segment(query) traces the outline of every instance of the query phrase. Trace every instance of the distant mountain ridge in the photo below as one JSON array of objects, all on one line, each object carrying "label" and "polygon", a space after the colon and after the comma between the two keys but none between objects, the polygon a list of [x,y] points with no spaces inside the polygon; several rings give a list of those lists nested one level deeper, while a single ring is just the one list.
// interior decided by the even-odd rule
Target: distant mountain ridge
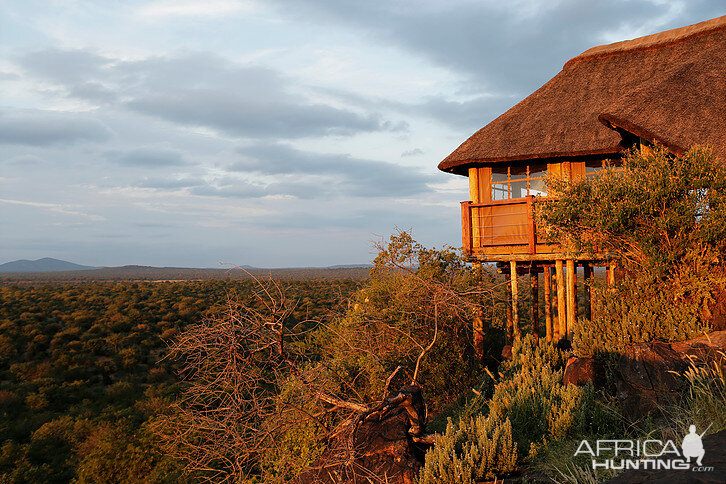
[{"label": "distant mountain ridge", "polygon": [[128,265],[116,267],[98,267],[86,266],[51,258],[44,258],[33,261],[29,260],[19,260],[0,265],[0,271],[3,280],[154,280],[233,279],[255,277],[271,277],[284,279],[345,278],[364,279],[372,266],[368,264],[350,264],[321,267],[261,268],[248,265],[231,266],[217,269],[205,268],[161,267],[138,265]]},{"label": "distant mountain ridge", "polygon": [[47,257],[42,259],[32,260],[18,260],[0,264],[0,273],[31,272],[49,272],[62,271],[85,270],[97,269],[97,267],[81,265],[57,259]]}]

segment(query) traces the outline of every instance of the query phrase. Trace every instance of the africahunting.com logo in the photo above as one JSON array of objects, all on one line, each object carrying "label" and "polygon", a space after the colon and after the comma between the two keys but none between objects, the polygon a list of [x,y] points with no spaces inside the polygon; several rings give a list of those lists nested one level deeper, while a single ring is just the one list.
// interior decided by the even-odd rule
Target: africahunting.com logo
[{"label": "africahunting.com logo", "polygon": [[705,452],[701,439],[708,429],[700,434],[696,433],[696,425],[691,425],[681,444],[680,448],[671,440],[664,441],[655,439],[637,440],[597,440],[593,445],[587,440],[581,441],[574,455],[578,456],[589,455],[592,459],[592,469],[635,470],[691,470],[695,472],[708,472],[713,471],[714,467],[704,466],[702,462]]}]

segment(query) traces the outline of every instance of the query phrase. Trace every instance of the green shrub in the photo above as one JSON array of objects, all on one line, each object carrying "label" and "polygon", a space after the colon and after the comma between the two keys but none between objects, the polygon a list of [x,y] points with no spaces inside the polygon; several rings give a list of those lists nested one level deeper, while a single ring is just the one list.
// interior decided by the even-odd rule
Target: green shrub
[{"label": "green shrub", "polygon": [[528,334],[522,341],[513,347],[513,360],[506,365],[503,376],[511,373],[511,377],[504,379],[495,386],[494,394],[489,404],[489,412],[512,421],[514,438],[522,455],[528,448],[530,457],[549,441],[563,438],[573,424],[582,395],[582,389],[577,386],[562,386],[562,369],[555,369],[563,363],[563,355],[552,344],[542,340],[538,341]]},{"label": "green shrub", "polygon": [[593,312],[592,320],[580,319],[574,329],[573,348],[580,357],[606,353],[622,352],[627,345],[657,340],[680,341],[699,336],[711,331],[708,307],[714,300],[712,294],[713,288],[723,287],[723,277],[718,274],[707,274],[705,267],[702,272],[667,280],[655,280],[642,276],[624,279],[612,287],[594,283],[592,288]]},{"label": "green shrub", "polygon": [[490,479],[496,476],[513,471],[516,467],[517,447],[512,438],[512,427],[509,419],[502,420],[498,415],[481,415],[475,418],[461,419],[456,426],[450,419],[445,434],[437,438],[435,447],[426,453],[426,463],[419,477],[419,484],[444,483],[453,483],[470,484],[483,479]]}]

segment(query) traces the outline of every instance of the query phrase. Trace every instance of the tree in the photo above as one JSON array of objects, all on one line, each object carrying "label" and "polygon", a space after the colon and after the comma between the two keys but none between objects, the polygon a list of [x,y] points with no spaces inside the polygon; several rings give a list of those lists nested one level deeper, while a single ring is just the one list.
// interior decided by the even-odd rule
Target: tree
[{"label": "tree", "polygon": [[574,252],[610,252],[629,268],[641,272],[645,271],[656,277],[670,277],[686,262],[692,262],[696,259],[722,261],[726,245],[726,166],[707,149],[695,147],[680,157],[672,155],[663,148],[656,147],[643,152],[632,151],[624,158],[624,170],[607,170],[599,176],[583,178],[572,183],[552,176],[548,181],[552,200],[538,205],[539,209],[537,216],[546,228],[548,238],[557,241]]},{"label": "tree", "polygon": [[726,287],[726,166],[707,149],[695,148],[680,156],[674,156],[658,146],[651,150],[632,151],[624,158],[624,170],[608,170],[600,175],[570,182],[555,178],[549,180],[551,200],[539,205],[537,216],[549,239],[561,244],[572,253],[607,253],[621,264],[623,278],[613,287],[593,284],[593,321],[581,320],[575,329],[574,347],[580,354],[619,351],[629,344],[659,339],[674,341],[691,338],[710,330],[711,309]]}]

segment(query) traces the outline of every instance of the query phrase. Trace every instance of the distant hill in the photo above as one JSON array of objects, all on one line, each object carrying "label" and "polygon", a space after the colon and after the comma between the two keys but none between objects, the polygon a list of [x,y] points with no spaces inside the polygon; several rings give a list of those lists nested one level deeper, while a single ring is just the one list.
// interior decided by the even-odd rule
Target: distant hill
[{"label": "distant hill", "polygon": [[270,278],[278,280],[350,279],[355,279],[359,280],[367,278],[370,272],[370,267],[316,268],[242,269],[237,268],[225,269],[208,269],[164,267],[155,267],[131,265],[119,267],[110,267],[82,270],[43,272],[28,272],[0,273],[0,284],[23,282],[33,283],[40,282],[89,282],[112,281],[153,281],[212,280],[231,280],[248,279],[255,277],[263,279]]},{"label": "distant hill", "polygon": [[97,269],[94,267],[81,265],[65,261],[52,258],[43,258],[36,260],[18,260],[0,264],[0,273],[13,273],[36,272],[74,271]]}]

